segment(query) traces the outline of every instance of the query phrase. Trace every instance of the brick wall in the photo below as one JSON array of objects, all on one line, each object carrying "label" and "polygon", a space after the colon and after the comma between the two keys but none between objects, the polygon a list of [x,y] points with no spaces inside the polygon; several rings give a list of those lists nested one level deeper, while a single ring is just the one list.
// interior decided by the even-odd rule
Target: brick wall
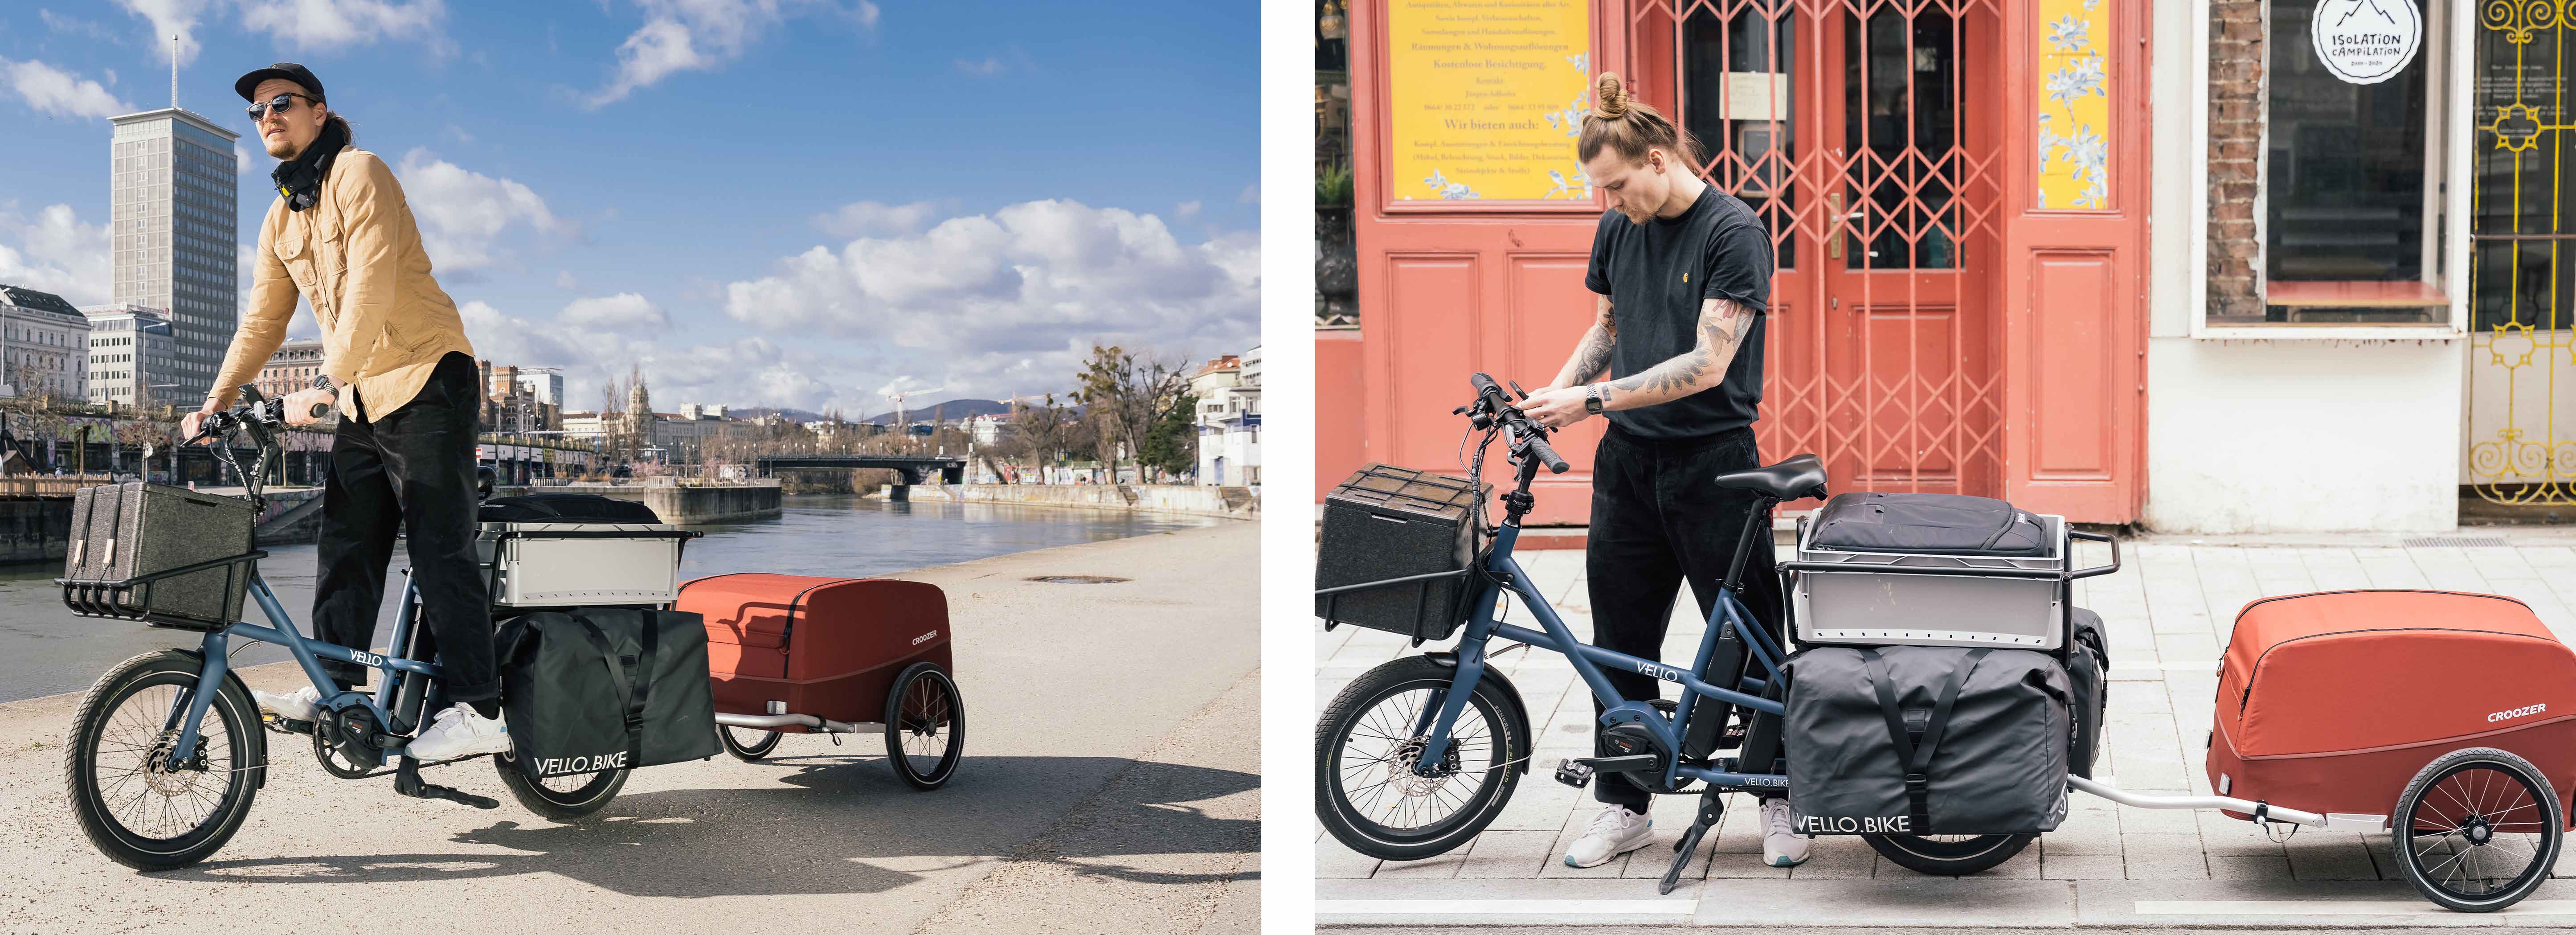
[{"label": "brick wall", "polygon": [[2261,152],[2267,111],[2264,78],[2267,30],[2264,0],[2211,0],[2209,194],[2207,295],[2209,316],[2259,321],[2263,316],[2261,239],[2259,234],[2257,193],[2262,176]]}]

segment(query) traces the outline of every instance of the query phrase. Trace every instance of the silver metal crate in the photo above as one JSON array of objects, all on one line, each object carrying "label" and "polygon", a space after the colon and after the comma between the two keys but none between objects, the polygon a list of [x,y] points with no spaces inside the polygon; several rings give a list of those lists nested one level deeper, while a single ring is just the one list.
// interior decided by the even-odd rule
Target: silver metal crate
[{"label": "silver metal crate", "polygon": [[[1799,518],[1796,561],[1801,567],[1791,572],[1789,593],[1797,641],[1806,644],[1990,646],[2055,650],[2064,640],[2073,551],[2063,516],[2040,515],[2051,551],[2038,557],[1844,551],[1814,546],[1812,523]],[[2047,577],[2009,577],[2011,571],[2048,573]],[[2003,573],[1990,576],[1958,573],[1991,568]]]},{"label": "silver metal crate", "polygon": [[480,522],[477,542],[478,558],[488,572],[493,606],[511,608],[672,603],[676,600],[682,542],[697,535],[668,524],[591,522]]}]

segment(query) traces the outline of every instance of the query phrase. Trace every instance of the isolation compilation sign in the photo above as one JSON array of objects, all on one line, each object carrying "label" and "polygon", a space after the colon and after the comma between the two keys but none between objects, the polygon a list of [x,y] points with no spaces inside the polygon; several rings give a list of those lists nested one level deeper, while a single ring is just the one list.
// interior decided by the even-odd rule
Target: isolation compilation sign
[{"label": "isolation compilation sign", "polygon": [[1392,170],[1388,189],[1393,199],[1590,199],[1591,189],[1575,156],[1575,140],[1592,100],[1589,61],[1588,3],[1583,0],[1388,0]]},{"label": "isolation compilation sign", "polygon": [[2321,0],[2314,9],[2311,22],[2311,43],[2320,62],[2340,80],[2354,84],[2375,84],[2402,72],[2413,60],[2421,43],[2423,24],[2420,10],[2412,0]]}]

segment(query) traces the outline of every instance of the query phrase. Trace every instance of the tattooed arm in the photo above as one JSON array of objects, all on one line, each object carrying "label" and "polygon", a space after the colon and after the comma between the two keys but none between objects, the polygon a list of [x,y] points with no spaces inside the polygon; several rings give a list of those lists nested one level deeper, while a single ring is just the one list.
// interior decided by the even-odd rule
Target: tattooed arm
[{"label": "tattooed arm", "polygon": [[1611,410],[1625,410],[1660,404],[1714,387],[1722,381],[1754,320],[1752,312],[1741,304],[1727,299],[1705,298],[1698,322],[1698,341],[1692,349],[1639,373],[1602,384],[1603,408]]},{"label": "tattooed arm", "polygon": [[1580,340],[1574,352],[1549,388],[1560,388],[1581,385],[1603,374],[1608,368],[1616,335],[1612,298],[1607,295],[1596,295],[1596,319]]}]

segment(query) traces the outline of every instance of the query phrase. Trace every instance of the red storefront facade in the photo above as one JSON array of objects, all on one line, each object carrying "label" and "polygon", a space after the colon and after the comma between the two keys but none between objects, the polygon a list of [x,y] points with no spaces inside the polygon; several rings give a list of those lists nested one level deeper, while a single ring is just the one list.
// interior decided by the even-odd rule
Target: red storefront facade
[{"label": "red storefront facade", "polygon": [[[1759,436],[1766,461],[1810,451],[1826,459],[1837,489],[1978,493],[2088,523],[2136,521],[2144,494],[2149,8],[2143,0],[1959,0],[1952,2],[1589,0],[1588,63],[1624,76],[1635,93],[1698,134],[1710,157],[1701,174],[1771,222],[1776,259]],[[1351,133],[1360,328],[1318,331],[1318,495],[1367,461],[1455,471],[1467,374],[1482,371],[1535,388],[1557,371],[1594,310],[1582,280],[1600,201],[1411,199],[1417,179],[1396,177],[1389,7],[1466,6],[1433,0],[1358,0],[1349,7]],[[1587,419],[1557,441],[1575,469],[1544,481],[1534,523],[1585,523],[1591,450],[1604,423]],[[2103,118],[2076,125],[2079,99]]]}]

